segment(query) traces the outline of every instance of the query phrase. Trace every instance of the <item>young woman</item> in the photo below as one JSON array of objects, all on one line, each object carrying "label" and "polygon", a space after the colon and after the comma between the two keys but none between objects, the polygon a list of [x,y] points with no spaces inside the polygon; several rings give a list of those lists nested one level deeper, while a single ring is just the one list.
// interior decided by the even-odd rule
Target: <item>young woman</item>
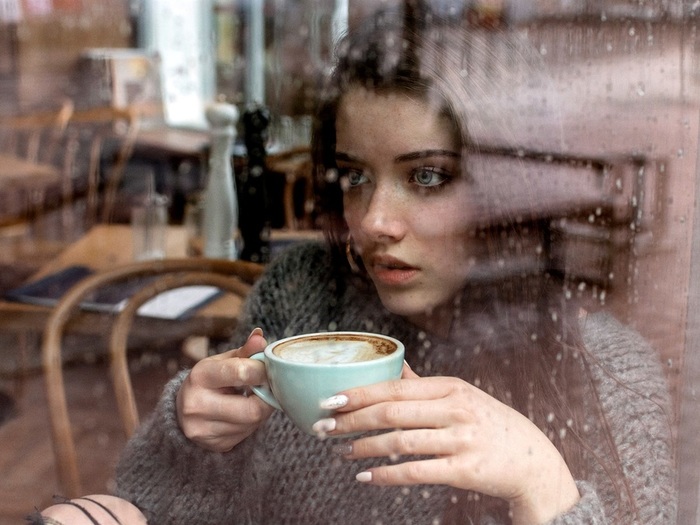
[{"label": "young woman", "polygon": [[[484,254],[496,261],[507,257],[509,243],[498,240],[514,232],[519,221],[486,224],[477,199],[488,180],[474,170],[482,146],[471,129],[479,124],[479,97],[490,91],[468,67],[464,33],[446,28],[409,31],[415,24],[378,17],[374,28],[346,39],[319,114],[313,150],[330,243],[296,247],[272,263],[248,300],[237,333],[242,347],[205,359],[170,382],[156,411],[129,443],[118,467],[117,494],[137,507],[150,522],[159,524],[266,523],[549,523],[574,524],[625,523],[666,524],[675,522],[674,479],[666,389],[657,357],[643,339],[603,314],[583,314],[569,297],[565,281],[555,271],[521,271],[488,279],[479,269]],[[353,439],[319,439],[302,433],[247,389],[266,380],[262,364],[247,357],[262,350],[267,342],[295,334],[326,330],[362,330],[389,334],[405,342],[407,363],[401,380],[342,392],[326,401],[337,412],[315,425],[320,437],[362,431]]]}]

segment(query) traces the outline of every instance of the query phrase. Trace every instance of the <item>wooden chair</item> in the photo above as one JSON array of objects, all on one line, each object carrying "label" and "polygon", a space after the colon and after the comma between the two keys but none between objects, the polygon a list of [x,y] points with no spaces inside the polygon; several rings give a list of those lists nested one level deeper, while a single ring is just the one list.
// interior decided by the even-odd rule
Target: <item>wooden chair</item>
[{"label": "wooden chair", "polygon": [[[315,206],[314,186],[312,172],[312,164],[309,147],[298,147],[281,153],[268,156],[267,165],[270,170],[285,174],[285,183],[283,193],[283,204],[286,229],[293,230],[309,229],[313,228],[313,214]],[[297,212],[295,193],[299,187],[303,192],[301,213]]]},{"label": "wooden chair", "polygon": [[262,274],[262,266],[249,262],[206,259],[165,259],[167,260],[137,262],[100,272],[86,278],[73,287],[61,300],[52,312],[45,327],[42,348],[42,356],[54,451],[59,483],[66,496],[76,497],[82,494],[74,441],[68,412],[63,375],[62,338],[69,321],[79,309],[80,303],[92,292],[105,285],[136,277],[151,276],[161,277],[135,294],[117,319],[111,341],[113,361],[111,368],[119,409],[123,419],[127,436],[132,433],[138,422],[134,396],[129,377],[126,359],[126,341],[133,317],[140,304],[164,290],[192,284],[208,284],[218,286],[228,292],[246,297],[251,285]]},{"label": "wooden chair", "polygon": [[[67,127],[68,140],[66,147],[68,157],[66,168],[64,194],[68,196],[85,192],[87,196],[86,221],[88,226],[98,221],[110,222],[114,214],[118,190],[133,150],[140,126],[140,116],[134,108],[101,107],[74,112]],[[98,209],[101,205],[102,209],[98,220]]]},{"label": "wooden chair", "polygon": [[0,153],[7,156],[5,163],[10,163],[12,171],[17,175],[9,181],[5,179],[0,196],[0,224],[6,225],[23,224],[27,225],[33,218],[42,214],[53,194],[60,194],[64,164],[64,142],[67,126],[74,111],[73,101],[65,99],[56,108],[3,117],[0,117]]},{"label": "wooden chair", "polygon": [[53,164],[63,135],[74,112],[74,105],[71,99],[65,98],[55,109],[32,112],[0,118],[0,151],[34,162]]}]

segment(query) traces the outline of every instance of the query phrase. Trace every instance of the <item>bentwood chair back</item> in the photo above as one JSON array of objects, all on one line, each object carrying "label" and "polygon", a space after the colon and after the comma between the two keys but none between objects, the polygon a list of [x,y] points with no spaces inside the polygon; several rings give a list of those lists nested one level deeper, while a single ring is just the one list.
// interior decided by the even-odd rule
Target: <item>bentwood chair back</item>
[{"label": "bentwood chair back", "polygon": [[167,274],[141,289],[128,300],[124,308],[119,314],[113,326],[110,339],[110,352],[111,372],[118,408],[127,439],[131,437],[139,423],[139,415],[128,367],[127,350],[129,333],[138,310],[142,305],[161,293],[170,290],[186,286],[214,286],[222,290],[242,297],[246,297],[251,287],[250,278],[255,274],[247,274],[247,281],[236,275],[215,273],[211,271]]},{"label": "bentwood chair back", "polygon": [[71,99],[66,98],[55,108],[4,117],[0,118],[0,151],[7,154],[11,154],[31,162],[50,164],[54,164],[61,145],[61,139],[74,112],[74,105]]},{"label": "bentwood chair back", "polygon": [[66,179],[70,187],[66,189],[67,194],[86,194],[86,222],[88,227],[98,221],[107,223],[112,220],[117,200],[117,194],[134,147],[140,125],[140,116],[134,108],[99,107],[74,112],[68,125],[67,132],[68,139],[66,149],[68,158]]},{"label": "bentwood chair back", "polygon": [[80,304],[90,293],[104,286],[137,277],[155,276],[156,280],[139,291],[132,297],[117,319],[111,341],[113,361],[111,365],[114,387],[126,435],[130,436],[138,423],[138,414],[127,366],[126,345],[129,330],[139,305],[166,289],[195,284],[214,285],[230,293],[245,297],[255,281],[262,273],[263,266],[250,262],[194,258],[136,262],[94,274],[81,281],[69,290],[52,312],[45,327],[42,348],[42,356],[53,443],[58,479],[62,492],[69,497],[79,497],[82,493],[74,439],[69,418],[63,374],[62,341],[64,333],[69,322],[79,310]]},{"label": "bentwood chair back", "polygon": [[0,117],[0,153],[10,158],[36,166],[36,170],[22,178],[14,178],[10,184],[4,184],[0,189],[0,221],[3,225],[14,224],[27,224],[31,220],[41,215],[54,204],[62,203],[65,159],[65,136],[68,123],[74,112],[74,106],[72,100],[65,98],[57,107],[14,115]]}]

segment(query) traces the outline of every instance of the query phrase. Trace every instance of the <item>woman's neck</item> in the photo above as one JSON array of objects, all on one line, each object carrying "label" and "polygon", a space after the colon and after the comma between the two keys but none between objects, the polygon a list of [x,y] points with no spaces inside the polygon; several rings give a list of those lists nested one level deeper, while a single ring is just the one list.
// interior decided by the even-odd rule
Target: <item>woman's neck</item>
[{"label": "woman's neck", "polygon": [[427,312],[407,317],[410,322],[423,330],[427,333],[445,339],[449,338],[452,329],[454,318],[456,314],[455,306],[451,304],[442,306]]}]

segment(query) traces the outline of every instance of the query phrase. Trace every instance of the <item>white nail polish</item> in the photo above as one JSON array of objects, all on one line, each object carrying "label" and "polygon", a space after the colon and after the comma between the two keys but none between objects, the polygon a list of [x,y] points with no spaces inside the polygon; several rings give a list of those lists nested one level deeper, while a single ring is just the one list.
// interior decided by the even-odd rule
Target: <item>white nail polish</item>
[{"label": "white nail polish", "polygon": [[324,434],[333,431],[336,427],[336,420],[333,418],[326,418],[318,421],[311,427],[313,431],[319,434]]},{"label": "white nail polish", "polygon": [[331,410],[335,410],[346,406],[349,400],[347,396],[343,395],[336,395],[323,400],[320,404],[320,409]]},{"label": "white nail polish", "polygon": [[359,482],[365,483],[373,481],[372,480],[372,473],[368,471],[364,471],[359,473],[356,475],[356,480]]}]

